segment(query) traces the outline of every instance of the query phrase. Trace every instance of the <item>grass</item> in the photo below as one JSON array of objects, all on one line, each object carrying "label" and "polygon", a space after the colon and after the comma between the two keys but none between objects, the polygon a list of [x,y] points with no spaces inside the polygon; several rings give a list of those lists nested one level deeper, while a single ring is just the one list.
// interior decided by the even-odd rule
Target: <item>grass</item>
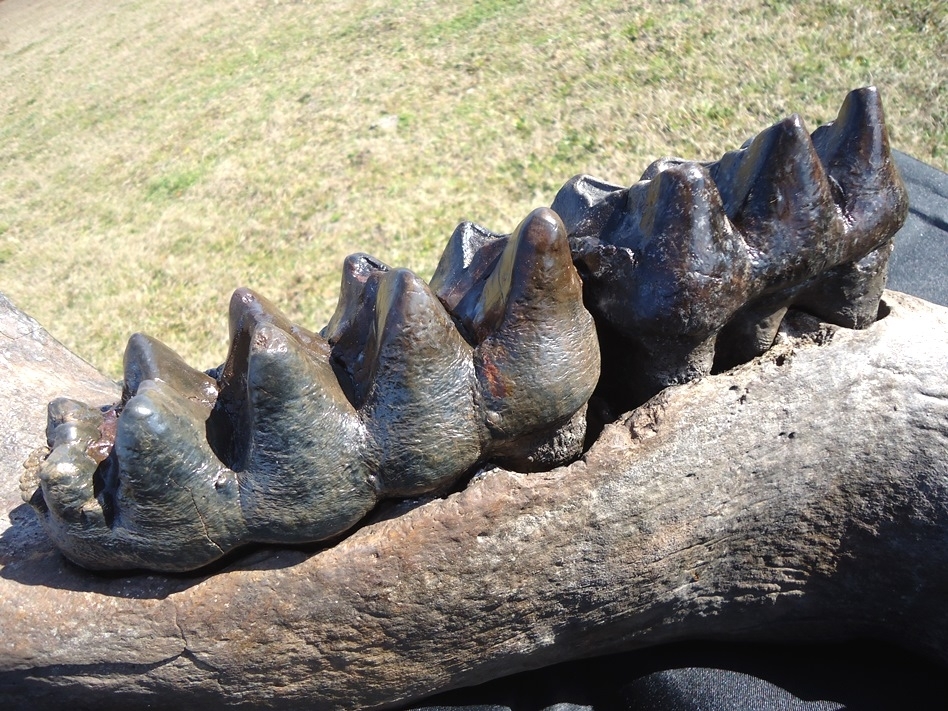
[{"label": "grass", "polygon": [[330,0],[318,1],[212,0],[197,4],[174,0],[1,0],[0,16],[0,289],[77,353],[116,378],[127,336],[140,329],[162,339],[198,368],[213,367],[225,357],[227,300],[234,287],[249,285],[280,305],[292,319],[318,330],[334,310],[343,256],[360,250],[428,277],[456,223],[467,218],[507,232],[536,205],[549,204],[561,184],[579,171],[630,184],[652,160],[668,153],[707,161],[793,111],[812,127],[833,118],[848,90],[874,82],[883,92],[893,145],[944,170],[948,167],[948,7],[940,0],[853,0],[674,2],[527,0]]}]

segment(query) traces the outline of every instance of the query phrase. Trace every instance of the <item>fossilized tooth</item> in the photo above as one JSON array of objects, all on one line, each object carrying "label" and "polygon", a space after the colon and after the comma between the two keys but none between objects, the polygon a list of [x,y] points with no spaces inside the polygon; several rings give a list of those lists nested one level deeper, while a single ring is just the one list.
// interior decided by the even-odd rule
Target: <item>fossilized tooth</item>
[{"label": "fossilized tooth", "polygon": [[[798,116],[780,122],[716,162],[702,165],[676,159],[662,159],[649,166],[638,184],[626,189],[583,176],[574,177],[558,194],[552,206],[565,221],[575,261],[584,280],[587,299],[608,341],[603,366],[607,372],[630,372],[625,407],[639,403],[667,385],[697,377],[754,357],[770,346],[788,307],[799,306],[842,326],[865,327],[875,319],[884,283],[891,238],[905,220],[908,198],[890,156],[879,93],[871,87],[850,93],[836,121],[808,135]],[[702,276],[702,266],[679,258],[701,243],[700,230],[706,230],[708,245],[730,245],[731,277],[723,267],[704,289],[688,288],[689,275]],[[651,187],[684,170],[695,172],[701,167],[710,179],[703,199],[662,202],[662,191]],[[703,227],[695,218],[705,202],[715,214]],[[649,214],[675,215],[652,228]],[[680,244],[680,250],[647,248],[652,243]],[[736,241],[714,239],[721,234],[733,234]]]},{"label": "fossilized tooth", "polygon": [[887,242],[902,226],[908,206],[906,190],[891,154],[880,93],[874,86],[852,91],[846,98],[836,120],[816,129],[812,137],[815,149],[838,190],[836,200],[847,221],[847,241],[852,252],[847,261],[851,261],[854,255],[865,254]]},{"label": "fossilized tooth", "polygon": [[[236,482],[223,471],[208,479],[207,463],[220,467],[208,450],[202,427],[194,428],[194,409],[202,406],[179,396],[163,381],[146,380],[125,407],[114,431],[104,434],[115,439],[109,456],[100,462],[90,455],[103,431],[111,429],[112,412],[102,412],[72,401],[54,401],[50,407],[51,420],[63,420],[50,444],[53,448],[36,473],[40,487],[31,499],[52,540],[69,559],[90,569],[105,569],[150,567],[165,570],[186,570],[219,556],[233,534],[242,532],[241,521],[213,515],[221,498],[236,499]],[[87,428],[70,426],[78,420],[88,425],[98,416],[97,435]],[[239,508],[231,505],[221,509],[239,514]]]},{"label": "fossilized tooth", "polygon": [[[603,367],[610,368],[610,388],[633,373],[640,378],[626,398],[642,399],[642,391],[651,394],[672,383],[688,381],[710,371],[714,356],[714,342],[721,323],[745,303],[752,286],[752,264],[746,245],[725,214],[721,198],[706,168],[700,164],[674,161],[655,172],[653,177],[609,194],[601,182],[589,192],[587,180],[575,179],[576,192],[561,192],[553,206],[567,211],[587,234],[573,241],[574,255],[587,282],[587,302],[608,328],[621,336],[618,343],[604,343],[609,352]],[[615,238],[610,243],[596,238],[589,229],[593,224]],[[595,216],[583,216],[582,202],[599,199],[589,209]],[[620,195],[624,198],[620,206],[614,196]]]},{"label": "fossilized tooth", "polygon": [[245,449],[237,475],[241,491],[241,504],[251,540],[274,543],[293,543],[324,540],[354,526],[377,503],[378,491],[374,473],[366,457],[368,431],[340,387],[329,360],[328,350],[307,348],[273,323],[260,323],[254,331],[247,362],[247,416],[240,421],[247,429],[234,436]]},{"label": "fossilized tooth", "polygon": [[508,241],[508,236],[492,232],[474,222],[462,222],[455,230],[447,244],[430,282],[430,287],[438,296],[449,312],[469,312],[473,307],[471,302],[476,301],[483,289],[483,284],[493,271]]},{"label": "fossilized tooth", "polygon": [[529,469],[556,464],[580,454],[585,430],[584,407],[598,380],[598,348],[593,320],[582,306],[581,282],[572,267],[565,230],[556,214],[544,209],[531,214],[511,238],[470,227],[466,231],[490,238],[467,240],[460,252],[445,251],[440,287],[455,300],[452,314],[425,282],[407,270],[392,269],[364,254],[346,259],[338,309],[321,335],[295,325],[272,304],[247,288],[236,291],[230,303],[230,349],[223,365],[206,373],[192,369],[165,345],[138,333],[126,350],[124,395],[115,407],[103,411],[64,399],[51,404],[48,431],[49,453],[22,481],[24,496],[35,506],[55,542],[70,559],[89,568],[148,568],[170,571],[197,569],[246,542],[303,543],[335,537],[357,525],[381,498],[445,491],[489,457],[524,462]]},{"label": "fossilized tooth", "polygon": [[114,517],[112,528],[135,540],[141,563],[166,569],[187,569],[186,561],[215,559],[234,546],[245,530],[238,502],[239,494],[235,475],[215,457],[206,439],[204,424],[208,413],[206,406],[176,392],[161,381],[151,380],[143,383],[138,392],[125,406],[119,418],[114,449],[114,491],[113,495]]},{"label": "fossilized tooth", "polygon": [[792,286],[843,261],[847,256],[842,215],[834,202],[830,182],[800,117],[793,115],[759,134],[746,147],[726,154],[718,161],[708,166],[709,172],[720,193],[726,214],[745,240],[752,267],[753,291],[759,293]]},{"label": "fossilized tooth", "polygon": [[[490,452],[507,462],[515,461],[525,468],[531,464],[516,454],[521,438],[529,438],[546,431],[551,438],[585,403],[599,376],[599,352],[593,320],[582,304],[582,283],[571,264],[571,256],[564,226],[557,214],[543,207],[532,212],[509,238],[480,231],[479,253],[467,252],[456,243],[469,239],[469,231],[456,231],[437,269],[435,283],[443,300],[456,304],[453,315],[475,344],[474,359],[481,412],[491,432]],[[479,278],[471,280],[469,291],[459,299],[444,286],[457,282],[446,275],[463,270],[465,263],[474,266]],[[558,435],[576,441],[575,422]],[[563,374],[560,378],[549,377],[554,371]]]},{"label": "fossilized tooth", "polygon": [[472,349],[458,332],[448,312],[424,282],[408,270],[390,268],[362,254],[348,260],[338,307],[323,333],[327,336],[343,380],[349,380],[354,402],[371,435],[367,453],[380,490],[389,495],[411,495],[446,488],[469,469],[481,456],[483,426],[475,417],[472,395],[473,387]]},{"label": "fossilized tooth", "polygon": [[143,382],[150,380],[162,380],[179,393],[196,396],[207,406],[213,405],[217,398],[218,392],[217,381],[205,373],[192,369],[184,363],[176,353],[162,343],[139,332],[129,339],[123,359],[123,388],[122,403],[126,402],[136,393]]}]

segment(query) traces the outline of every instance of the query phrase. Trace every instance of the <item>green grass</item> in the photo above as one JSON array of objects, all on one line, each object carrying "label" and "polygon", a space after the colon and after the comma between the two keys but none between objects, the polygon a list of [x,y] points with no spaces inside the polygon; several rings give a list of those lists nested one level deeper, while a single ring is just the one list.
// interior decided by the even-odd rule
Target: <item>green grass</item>
[{"label": "green grass", "polygon": [[125,340],[138,329],[159,337],[199,368],[213,367],[225,357],[227,300],[236,286],[254,287],[307,327],[320,329],[334,309],[343,257],[358,250],[429,277],[446,239],[459,221],[471,218],[494,230],[509,231],[535,206],[550,203],[560,184],[582,171],[630,184],[652,160],[666,154],[711,160],[780,118],[797,111],[811,127],[833,118],[847,91],[873,82],[882,89],[894,146],[948,170],[948,10],[940,0],[715,2],[432,0],[328,0],[324,2],[119,0],[62,4],[49,0],[1,0],[0,19],[0,289],[70,347],[112,376],[119,376]]}]

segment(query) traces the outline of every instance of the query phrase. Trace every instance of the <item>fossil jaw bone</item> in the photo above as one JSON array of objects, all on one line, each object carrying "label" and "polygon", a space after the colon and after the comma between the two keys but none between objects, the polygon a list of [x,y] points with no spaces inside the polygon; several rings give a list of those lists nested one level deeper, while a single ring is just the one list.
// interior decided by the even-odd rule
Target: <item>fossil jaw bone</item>
[{"label": "fossil jaw bone", "polygon": [[431,287],[407,270],[390,268],[363,254],[346,259],[339,305],[327,327],[318,335],[293,324],[272,304],[245,288],[234,293],[230,308],[231,346],[225,363],[210,374],[192,369],[163,344],[140,334],[132,337],[126,352],[122,402],[103,411],[63,398],[50,404],[49,454],[24,476],[23,488],[57,546],[74,562],[92,569],[146,568],[174,572],[198,568],[247,543],[304,543],[336,537],[358,524],[382,498],[445,491],[487,459],[534,468],[554,466],[580,454],[585,432],[584,408],[598,381],[600,357],[594,322],[582,304],[582,284],[572,265],[565,229],[556,214],[545,208],[532,212],[510,237],[486,232],[478,244],[463,241],[463,225],[449,243]]},{"label": "fossil jaw bone", "polygon": [[626,387],[621,408],[638,404],[670,384],[685,382],[753,358],[771,345],[787,308],[795,305],[841,326],[863,328],[876,320],[892,238],[907,216],[907,195],[891,157],[879,93],[872,87],[851,91],[835,120],[809,135],[797,115],[781,121],[714,163],[705,164],[665,158],[652,164],[637,183],[626,189],[585,176],[576,176],[563,187],[552,204],[567,226],[575,261],[584,280],[587,302],[596,317],[604,342],[604,380],[614,392],[620,382]]},{"label": "fossil jaw bone", "polygon": [[600,345],[583,297],[596,316],[603,345],[603,391],[627,408],[672,383],[685,382],[752,357],[769,347],[788,307],[801,307],[842,326],[863,328],[876,319],[893,235],[905,219],[908,199],[890,156],[879,96],[871,87],[850,93],[836,121],[808,134],[798,116],[783,120],[714,164],[663,159],[650,166],[639,182],[626,189],[580,175],[562,188],[551,209],[534,211],[510,237],[465,222],[453,234],[429,286],[406,270],[392,270],[366,255],[354,255],[345,262],[339,307],[322,333],[312,333],[289,322],[271,303],[244,289],[231,300],[231,348],[226,362],[211,375],[191,369],[166,347],[144,336],[132,337],[127,353],[123,401],[105,412],[65,399],[49,405],[49,453],[22,479],[23,496],[34,505],[57,547],[85,567],[191,570],[249,542],[314,542],[342,534],[362,520],[381,498],[444,491],[485,460],[527,470],[556,465],[578,455],[585,436],[585,405],[599,379]]}]

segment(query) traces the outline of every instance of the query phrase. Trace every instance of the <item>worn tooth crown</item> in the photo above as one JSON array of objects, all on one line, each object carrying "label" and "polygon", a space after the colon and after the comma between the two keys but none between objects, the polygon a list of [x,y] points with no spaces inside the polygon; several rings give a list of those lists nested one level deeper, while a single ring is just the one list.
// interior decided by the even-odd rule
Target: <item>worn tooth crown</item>
[{"label": "worn tooth crown", "polygon": [[[246,443],[245,467],[236,474],[240,482],[241,503],[252,540],[273,543],[291,543],[303,540],[321,540],[354,526],[376,504],[376,492],[371,483],[369,467],[363,455],[367,437],[364,425],[343,392],[330,365],[328,354],[304,347],[298,340],[272,323],[258,326],[248,359],[247,382],[248,432],[243,436]],[[286,506],[293,506],[293,516],[280,515]],[[326,501],[334,502],[327,510]]]},{"label": "worn tooth crown", "polygon": [[368,377],[371,381],[361,412],[368,422],[377,448],[378,474],[381,489],[395,496],[409,496],[443,488],[472,467],[481,457],[481,436],[474,416],[472,350],[459,333],[441,303],[424,282],[408,270],[400,269],[386,273],[379,283],[374,336],[367,345]]},{"label": "worn tooth crown", "polygon": [[[788,307],[798,306],[845,327],[866,327],[875,320],[884,284],[891,240],[907,216],[907,195],[891,157],[879,94],[873,87],[850,92],[836,120],[809,135],[798,115],[781,121],[714,163],[705,164],[706,182],[699,188],[699,165],[672,158],[655,161],[632,188],[619,188],[582,175],[571,179],[551,205],[564,216],[575,261],[584,280],[586,298],[606,337],[602,364],[612,393],[620,392],[618,407],[639,404],[670,384],[683,382],[752,358],[770,346]],[[612,377],[624,380],[621,388]]]},{"label": "worn tooth crown", "polygon": [[[579,455],[585,432],[584,409],[599,376],[598,344],[592,318],[582,306],[581,281],[573,268],[565,230],[556,214],[544,208],[531,214],[511,238],[468,223],[457,228],[430,287],[408,270],[391,268],[364,254],[345,260],[338,308],[320,335],[293,324],[273,304],[248,289],[237,290],[230,301],[230,348],[225,362],[209,374],[192,369],[162,343],[141,335],[133,336],[126,351],[124,396],[115,408],[105,412],[63,399],[49,405],[49,455],[24,480],[24,496],[34,505],[55,544],[73,561],[93,569],[148,568],[168,571],[197,569],[245,543],[298,543],[335,538],[358,524],[382,498],[445,491],[488,458],[533,468],[552,466]],[[478,367],[490,361],[492,381]],[[502,380],[505,396],[492,390]]]}]

